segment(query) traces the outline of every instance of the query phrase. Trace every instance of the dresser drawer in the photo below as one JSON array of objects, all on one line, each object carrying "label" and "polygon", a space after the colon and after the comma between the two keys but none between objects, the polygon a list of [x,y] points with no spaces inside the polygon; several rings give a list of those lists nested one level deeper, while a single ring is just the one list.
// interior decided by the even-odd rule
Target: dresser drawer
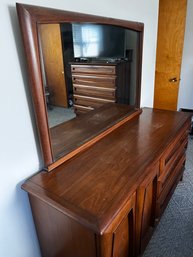
[{"label": "dresser drawer", "polygon": [[157,191],[157,198],[156,215],[159,219],[160,216],[163,212],[166,207],[169,200],[179,181],[182,177],[185,165],[186,156],[185,154],[188,141],[189,123],[187,123],[180,132],[175,138],[171,144],[167,147],[162,156],[160,160],[160,169],[158,178]]},{"label": "dresser drawer", "polygon": [[99,87],[114,88],[115,88],[116,82],[116,76],[106,76],[96,75],[98,76],[93,75],[89,75],[73,74],[72,77],[73,84],[83,85]]},{"label": "dresser drawer", "polygon": [[182,177],[183,175],[184,167],[185,169],[184,165],[186,157],[185,154],[183,154],[174,168],[170,174],[164,182],[160,180],[158,180],[158,191],[160,191],[160,193],[158,195],[156,210],[156,214],[157,218],[159,218],[163,212],[167,205],[178,183]]},{"label": "dresser drawer", "polygon": [[116,68],[115,66],[105,65],[104,66],[100,65],[84,65],[80,64],[82,65],[71,65],[71,70],[72,74],[75,73],[82,73],[99,74],[115,74],[116,72],[115,68]]},{"label": "dresser drawer", "polygon": [[111,100],[99,98],[90,97],[78,95],[74,95],[74,104],[77,105],[87,106],[90,107],[97,108],[107,103],[112,102],[112,103],[116,101],[112,100]]},{"label": "dresser drawer", "polygon": [[160,176],[168,175],[167,174],[168,172],[172,167],[176,160],[178,155],[186,149],[188,140],[189,127],[189,123],[187,123],[187,124],[181,131],[170,146],[168,147],[162,156],[160,160]]},{"label": "dresser drawer", "polygon": [[113,100],[115,99],[115,89],[110,89],[106,88],[94,87],[78,85],[73,85],[73,90],[74,94],[78,95],[82,95],[86,96],[95,97],[106,99]]},{"label": "dresser drawer", "polygon": [[79,105],[75,105],[74,103],[74,110],[76,114],[81,114],[86,113],[93,110],[95,109],[91,107],[89,107]]},{"label": "dresser drawer", "polygon": [[167,148],[160,160],[160,172],[158,180],[158,196],[159,196],[167,185],[172,180],[172,176],[176,176],[175,172],[176,173],[183,168],[185,160],[185,153],[188,141],[188,131],[186,127],[185,127],[176,138],[174,142]]},{"label": "dresser drawer", "polygon": [[175,156],[174,160],[173,160],[172,164],[167,170],[167,172],[158,178],[158,197],[163,192],[168,185],[168,184],[172,183],[169,181],[172,181],[173,177],[175,177],[178,173],[180,171],[184,168],[185,160],[185,149],[182,144],[182,146],[174,156]]}]

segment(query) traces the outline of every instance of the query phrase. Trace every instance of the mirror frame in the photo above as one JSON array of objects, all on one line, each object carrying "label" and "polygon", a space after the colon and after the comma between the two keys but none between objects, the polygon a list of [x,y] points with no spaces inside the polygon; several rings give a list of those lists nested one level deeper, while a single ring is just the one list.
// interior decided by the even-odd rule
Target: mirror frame
[{"label": "mirror frame", "polygon": [[144,24],[142,23],[123,20],[92,15],[60,10],[24,4],[16,3],[17,11],[22,34],[27,63],[29,83],[31,91],[35,114],[43,156],[45,169],[52,170],[54,161],[53,157],[50,137],[50,133],[48,125],[47,109],[46,104],[43,85],[41,68],[38,32],[38,24],[73,22],[87,22],[100,23],[120,26],[139,32],[139,43],[138,47],[139,51],[137,63],[138,63],[138,73],[136,85],[137,85],[136,92],[136,107],[140,108],[141,80],[142,58],[143,32],[144,30]]}]

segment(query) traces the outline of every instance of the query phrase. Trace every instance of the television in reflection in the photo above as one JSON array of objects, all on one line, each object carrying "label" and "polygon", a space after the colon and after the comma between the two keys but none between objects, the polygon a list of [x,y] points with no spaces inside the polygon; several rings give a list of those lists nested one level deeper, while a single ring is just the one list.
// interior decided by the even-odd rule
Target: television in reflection
[{"label": "television in reflection", "polygon": [[77,58],[97,58],[104,59],[109,58],[116,59],[125,57],[125,29],[118,26],[111,26],[103,24],[82,23],[73,23],[72,26],[73,41],[74,57]]}]

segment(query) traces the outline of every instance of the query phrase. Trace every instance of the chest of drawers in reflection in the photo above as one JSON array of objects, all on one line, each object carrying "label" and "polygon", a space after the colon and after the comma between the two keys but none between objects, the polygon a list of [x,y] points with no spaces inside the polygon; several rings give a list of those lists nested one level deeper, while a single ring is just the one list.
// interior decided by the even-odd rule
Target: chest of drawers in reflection
[{"label": "chest of drawers in reflection", "polygon": [[84,113],[95,109],[102,106],[107,103],[124,103],[129,104],[130,94],[130,83],[129,62],[123,61],[125,62],[108,63],[104,63],[100,64],[96,63],[72,63],[71,68],[73,87],[73,92],[74,110],[76,114]]}]

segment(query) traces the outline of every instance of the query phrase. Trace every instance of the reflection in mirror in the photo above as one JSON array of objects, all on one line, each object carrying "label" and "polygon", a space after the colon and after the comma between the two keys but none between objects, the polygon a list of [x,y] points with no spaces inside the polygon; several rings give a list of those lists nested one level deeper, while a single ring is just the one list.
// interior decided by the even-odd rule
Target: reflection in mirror
[{"label": "reflection in mirror", "polygon": [[[53,127],[57,125],[75,117],[76,116],[72,108],[72,97],[73,93],[71,77],[70,66],[69,62],[73,60],[72,44],[70,44],[70,38],[68,38],[69,42],[65,39],[64,45],[62,41],[63,36],[62,27],[58,24],[43,24],[39,26],[40,44],[41,54],[42,74],[47,106],[49,127]],[[66,24],[67,26],[70,24]]]},{"label": "reflection in mirror", "polygon": [[[38,25],[42,75],[46,99],[48,119],[53,155],[55,160],[75,149],[75,148],[112,125],[116,119],[116,111],[115,107],[105,107],[111,104],[125,104],[131,106],[137,106],[137,81],[139,45],[139,33],[119,26],[91,23],[60,23],[56,24],[40,24]],[[91,120],[89,130],[75,128],[75,126],[80,126],[85,127],[85,123],[89,124]],[[126,115],[125,110],[122,110],[122,116]],[[106,113],[106,117],[102,116],[102,112]],[[95,123],[92,121],[95,116]],[[98,125],[95,124],[98,118]],[[111,113],[107,110],[111,108]],[[74,121],[78,118],[78,123]],[[73,119],[73,122],[69,121]]]},{"label": "reflection in mirror", "polygon": [[138,32],[130,30],[117,26],[100,24],[84,23],[64,23],[60,24],[40,24],[39,29],[42,69],[45,92],[48,114],[49,126],[50,128],[74,118],[82,114],[95,109],[107,103],[111,102],[135,105],[136,97],[136,79],[138,36]]}]

